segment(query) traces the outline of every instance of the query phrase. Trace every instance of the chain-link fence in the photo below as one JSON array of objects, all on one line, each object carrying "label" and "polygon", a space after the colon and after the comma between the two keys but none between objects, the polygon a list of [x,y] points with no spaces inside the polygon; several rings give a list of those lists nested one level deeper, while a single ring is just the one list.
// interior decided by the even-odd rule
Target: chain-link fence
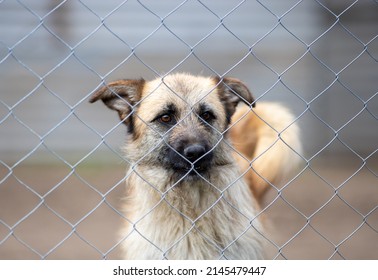
[{"label": "chain-link fence", "polygon": [[37,1],[5,0],[0,3],[0,259],[117,259],[120,255],[120,244],[124,237],[119,235],[119,229],[125,221],[122,212],[126,163],[120,150],[126,130],[112,114],[99,104],[89,105],[88,98],[99,86],[112,80],[124,78],[153,78],[173,72],[187,72],[204,75],[237,77],[247,83],[257,101],[275,100],[290,108],[301,130],[304,151],[301,155],[302,168],[281,185],[271,189],[264,198],[261,211],[268,228],[266,234],[268,258],[307,259],[374,259],[378,257],[378,155],[377,151],[378,135],[377,59],[378,55],[377,23],[378,3],[372,0],[340,1],[314,0],[266,1],[250,0],[246,1],[172,0],[165,1],[139,0],[86,1],[74,0]]}]

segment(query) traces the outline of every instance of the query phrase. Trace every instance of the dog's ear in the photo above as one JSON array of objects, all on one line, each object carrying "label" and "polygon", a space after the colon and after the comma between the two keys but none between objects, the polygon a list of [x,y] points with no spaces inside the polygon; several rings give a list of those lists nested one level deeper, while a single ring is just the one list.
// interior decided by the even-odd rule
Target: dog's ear
[{"label": "dog's ear", "polygon": [[255,107],[255,101],[250,91],[246,85],[241,81],[235,78],[226,77],[222,79],[218,77],[216,78],[219,96],[221,101],[225,107],[227,116],[227,119],[229,122],[236,109],[237,104],[241,101],[245,103],[249,106]]},{"label": "dog's ear", "polygon": [[91,104],[101,99],[107,107],[118,112],[120,119],[130,128],[132,124],[132,116],[131,116],[134,106],[140,101],[144,84],[146,82],[142,79],[137,80],[118,80],[110,83],[102,87],[95,92],[91,97],[89,101]]}]

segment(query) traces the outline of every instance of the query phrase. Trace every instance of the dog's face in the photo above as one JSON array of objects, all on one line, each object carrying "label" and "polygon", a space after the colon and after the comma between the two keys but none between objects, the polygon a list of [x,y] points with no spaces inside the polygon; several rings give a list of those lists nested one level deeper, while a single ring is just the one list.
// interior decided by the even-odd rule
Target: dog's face
[{"label": "dog's face", "polygon": [[171,176],[175,176],[177,180],[193,180],[206,177],[214,168],[232,163],[228,145],[223,140],[236,106],[241,100],[253,106],[254,101],[248,88],[239,80],[230,78],[221,79],[217,78],[196,77],[184,74],[175,74],[148,82],[141,80],[120,80],[112,83],[100,89],[91,97],[90,102],[94,102],[100,99],[110,108],[117,111],[121,119],[127,127],[129,136],[125,149],[127,158],[135,165],[162,168]]}]

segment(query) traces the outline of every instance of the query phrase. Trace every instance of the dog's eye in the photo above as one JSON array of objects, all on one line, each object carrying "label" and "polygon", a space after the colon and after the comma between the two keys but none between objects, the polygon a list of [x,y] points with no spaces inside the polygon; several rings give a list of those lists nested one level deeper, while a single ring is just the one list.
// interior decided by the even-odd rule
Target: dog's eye
[{"label": "dog's eye", "polygon": [[176,124],[176,120],[174,111],[172,110],[165,110],[161,112],[157,115],[156,116],[151,122],[155,122],[156,121],[160,123],[160,124],[167,125],[172,125]]},{"label": "dog's eye", "polygon": [[205,112],[200,115],[201,119],[202,119],[207,122],[212,121],[210,120],[214,119],[214,115],[210,112]]},{"label": "dog's eye", "polygon": [[163,123],[167,123],[166,124],[172,123],[173,119],[172,115],[169,114],[165,114],[165,115],[160,116],[159,120]]}]

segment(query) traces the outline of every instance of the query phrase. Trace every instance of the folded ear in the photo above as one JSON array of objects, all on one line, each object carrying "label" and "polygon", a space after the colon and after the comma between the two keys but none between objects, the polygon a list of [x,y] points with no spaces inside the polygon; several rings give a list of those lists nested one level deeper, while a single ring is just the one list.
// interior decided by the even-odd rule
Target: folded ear
[{"label": "folded ear", "polygon": [[221,101],[225,106],[227,117],[227,119],[230,123],[231,118],[234,113],[239,102],[241,101],[245,103],[249,106],[255,107],[255,101],[250,91],[246,85],[241,81],[237,79],[233,78],[226,77],[222,79],[218,77],[217,80],[218,93]]},{"label": "folded ear", "polygon": [[140,101],[144,84],[146,82],[142,79],[137,80],[118,80],[110,83],[102,87],[95,92],[91,97],[89,101],[91,104],[101,99],[107,107],[118,112],[120,118],[129,128],[129,132],[132,128],[132,115],[133,107]]}]

